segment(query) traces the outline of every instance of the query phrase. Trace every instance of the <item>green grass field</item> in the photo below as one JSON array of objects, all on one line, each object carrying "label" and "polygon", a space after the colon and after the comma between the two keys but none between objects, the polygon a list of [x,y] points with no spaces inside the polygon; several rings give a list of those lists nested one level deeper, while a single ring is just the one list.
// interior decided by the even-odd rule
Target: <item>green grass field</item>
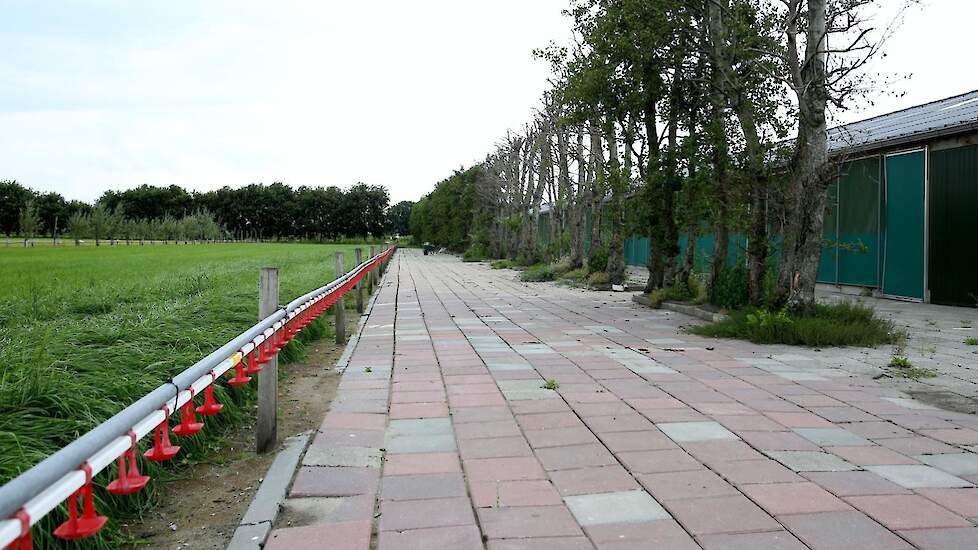
[{"label": "green grass field", "polygon": [[[0,247],[0,483],[6,482],[153,389],[252,325],[257,319],[258,269],[271,266],[280,268],[280,301],[284,303],[333,279],[334,252],[344,251],[347,268],[354,266],[354,245],[244,244],[213,244],[209,245],[31,248]],[[179,465],[205,453],[229,424],[242,418],[245,407],[253,399],[254,383],[242,392],[219,383],[217,394],[227,412],[210,418],[202,434],[179,440],[184,449],[175,462]],[[117,498],[97,489],[102,511],[129,513],[146,504],[148,495]],[[281,353],[285,362],[302,353],[303,342],[326,333],[326,322],[314,323]],[[50,530],[65,517],[56,511],[34,533],[41,547],[48,547]],[[85,546],[108,548],[117,546],[114,529],[107,528],[107,536],[96,538]],[[165,475],[157,466],[140,461],[154,476]]]}]

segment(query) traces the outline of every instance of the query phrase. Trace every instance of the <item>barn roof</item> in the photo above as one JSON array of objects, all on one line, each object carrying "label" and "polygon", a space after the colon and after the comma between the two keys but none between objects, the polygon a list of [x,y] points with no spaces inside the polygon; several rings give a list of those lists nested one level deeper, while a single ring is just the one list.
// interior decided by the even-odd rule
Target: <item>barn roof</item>
[{"label": "barn roof", "polygon": [[955,96],[837,127],[829,130],[829,151],[834,155],[861,152],[916,142],[978,129],[978,89],[961,95]]}]

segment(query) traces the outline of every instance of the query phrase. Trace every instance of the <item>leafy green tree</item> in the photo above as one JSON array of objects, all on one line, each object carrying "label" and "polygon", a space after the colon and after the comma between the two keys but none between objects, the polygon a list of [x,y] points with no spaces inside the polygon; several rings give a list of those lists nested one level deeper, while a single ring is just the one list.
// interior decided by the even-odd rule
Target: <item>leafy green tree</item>
[{"label": "leafy green tree", "polygon": [[34,197],[35,193],[14,180],[0,180],[0,230],[8,237],[18,231],[20,227],[20,219],[21,213],[28,203]]},{"label": "leafy green tree", "polygon": [[409,224],[412,208],[415,203],[412,201],[402,201],[392,206],[388,212],[388,222],[387,229],[391,234],[404,235],[409,234],[410,230]]},{"label": "leafy green tree", "polygon": [[40,226],[40,220],[38,216],[36,207],[32,201],[28,201],[21,210],[19,220],[20,232],[25,242],[25,247],[28,239],[35,237]]},{"label": "leafy green tree", "polygon": [[68,224],[68,232],[73,237],[76,246],[80,245],[82,239],[88,238],[92,231],[91,218],[90,214],[79,211],[74,213],[69,217]]},{"label": "leafy green tree", "polygon": [[471,243],[471,233],[476,192],[474,185],[482,166],[476,166],[463,171],[457,171],[451,176],[436,185],[435,190],[418,201],[412,209],[410,217],[410,232],[417,242],[428,242],[457,251],[464,251]]}]

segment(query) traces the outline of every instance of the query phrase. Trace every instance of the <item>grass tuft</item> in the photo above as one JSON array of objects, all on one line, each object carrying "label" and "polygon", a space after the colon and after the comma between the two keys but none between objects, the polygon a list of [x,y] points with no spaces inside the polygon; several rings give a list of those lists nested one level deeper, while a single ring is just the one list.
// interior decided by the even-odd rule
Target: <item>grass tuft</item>
[{"label": "grass tuft", "polygon": [[512,269],[516,266],[511,260],[507,259],[498,259],[500,260],[495,260],[491,262],[491,269]]},{"label": "grass tuft", "polygon": [[596,271],[589,274],[587,279],[589,284],[593,286],[598,286],[610,284],[610,277],[607,272],[603,271]]},{"label": "grass tuft", "polygon": [[551,266],[547,264],[536,264],[529,267],[520,274],[520,279],[525,282],[539,282],[552,281],[555,279],[555,275]]},{"label": "grass tuft", "polygon": [[818,304],[812,314],[804,315],[791,314],[786,311],[771,311],[763,309],[745,308],[731,312],[727,320],[689,328],[690,332],[703,336],[742,339],[761,344],[781,344],[817,347],[822,346],[861,346],[870,347],[901,342],[905,336],[894,329],[892,322],[878,318],[872,308],[857,303],[846,302],[832,305]]},{"label": "grass tuft", "polygon": [[918,380],[924,378],[934,378],[939,374],[929,369],[914,366],[908,357],[901,355],[893,355],[887,366],[894,370],[890,371],[897,376],[903,378]]},{"label": "grass tuft", "polygon": [[588,273],[586,268],[584,267],[568,271],[560,276],[561,280],[566,280],[575,283],[582,283],[588,278]]},{"label": "grass tuft", "polygon": [[978,346],[978,338],[972,337],[971,338],[967,338],[964,342],[965,345],[974,346]]},{"label": "grass tuft", "polygon": [[673,286],[657,289],[653,291],[648,295],[651,302],[654,307],[659,307],[665,301],[690,301],[693,297],[686,285],[678,284]]}]

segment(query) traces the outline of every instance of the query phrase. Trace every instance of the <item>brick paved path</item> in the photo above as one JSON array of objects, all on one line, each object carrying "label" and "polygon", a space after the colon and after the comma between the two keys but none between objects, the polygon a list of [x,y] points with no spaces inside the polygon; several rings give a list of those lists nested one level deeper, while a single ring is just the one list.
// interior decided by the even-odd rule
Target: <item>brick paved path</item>
[{"label": "brick paved path", "polygon": [[[771,354],[772,349],[741,342],[705,340],[676,330],[690,318],[631,305],[629,296],[516,283],[511,273],[405,249],[398,253],[375,300],[335,400],[296,477],[284,510],[297,526],[275,529],[266,548],[296,550],[303,548],[474,549],[824,549],[978,548],[978,487],[978,418],[928,407],[865,377],[811,359],[812,350]],[[556,392],[542,387],[548,379],[560,384]]]}]

